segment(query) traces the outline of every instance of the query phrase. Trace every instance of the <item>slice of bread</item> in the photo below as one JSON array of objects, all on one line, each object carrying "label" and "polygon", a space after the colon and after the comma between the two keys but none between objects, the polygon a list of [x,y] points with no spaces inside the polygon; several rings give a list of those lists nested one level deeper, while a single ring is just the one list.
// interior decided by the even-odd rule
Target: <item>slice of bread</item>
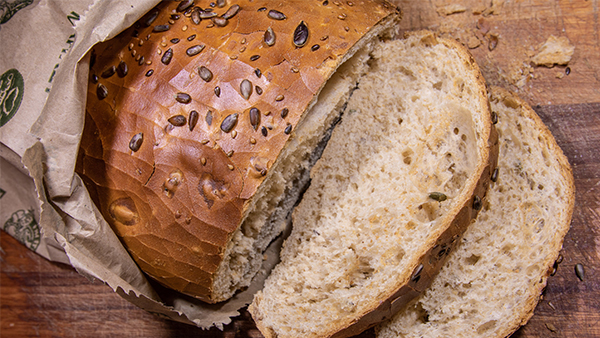
[{"label": "slice of bread", "polygon": [[324,153],[311,172],[311,184],[293,215],[293,229],[281,253],[281,263],[276,267],[249,309],[261,332],[268,337],[305,337],[348,336],[359,332],[391,315],[394,310],[424,290],[444,261],[444,255],[438,256],[436,249],[441,246],[453,246],[477,213],[496,163],[497,151],[497,136],[492,126],[486,89],[478,67],[465,49],[454,41],[436,38],[432,33],[423,31],[408,35],[403,39],[383,42],[373,50],[369,71],[360,81],[348,102],[341,122],[334,131]]},{"label": "slice of bread", "polygon": [[500,142],[500,154],[498,166],[497,181],[491,185],[484,207],[474,224],[467,230],[458,249],[451,253],[448,261],[427,291],[412,302],[389,322],[378,327],[378,337],[507,337],[529,320],[551,273],[569,226],[574,204],[574,192],[573,177],[567,160],[549,131],[531,108],[515,95],[498,88],[493,88],[491,92],[492,110],[499,116],[497,126]]}]

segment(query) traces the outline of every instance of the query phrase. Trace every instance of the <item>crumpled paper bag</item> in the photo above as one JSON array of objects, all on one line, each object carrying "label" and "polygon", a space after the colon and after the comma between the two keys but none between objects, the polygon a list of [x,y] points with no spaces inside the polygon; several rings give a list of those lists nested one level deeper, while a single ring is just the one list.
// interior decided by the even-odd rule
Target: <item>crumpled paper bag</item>
[{"label": "crumpled paper bag", "polygon": [[205,328],[213,326],[221,327],[239,314],[238,310],[251,302],[254,293],[261,288],[268,271],[277,261],[281,239],[272,244],[262,271],[256,277],[253,285],[227,302],[211,305],[162,287],[148,280],[131,258],[92,201],[80,178],[74,171],[84,121],[89,63],[89,52],[96,43],[110,39],[131,25],[157,4],[158,0],[129,1],[113,0],[0,0],[0,117],[0,220],[2,228],[32,250],[50,260],[70,264],[81,274],[91,279],[100,279],[121,296],[136,305],[159,316]]}]

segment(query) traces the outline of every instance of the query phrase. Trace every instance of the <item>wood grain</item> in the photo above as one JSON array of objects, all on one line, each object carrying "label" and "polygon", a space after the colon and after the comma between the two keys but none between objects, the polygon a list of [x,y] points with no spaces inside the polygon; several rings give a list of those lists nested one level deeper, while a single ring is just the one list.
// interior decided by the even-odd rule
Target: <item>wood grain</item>
[{"label": "wood grain", "polygon": [[[478,24],[482,19],[499,38],[497,47],[490,51],[486,38],[482,36],[481,45],[471,50],[489,82],[515,91],[530,103],[548,126],[567,156],[573,168],[576,184],[576,202],[571,229],[566,238],[562,252],[564,259],[554,276],[550,278],[546,291],[531,320],[512,336],[520,338],[541,337],[600,337],[600,57],[599,0],[569,0],[549,1],[533,0],[505,1],[493,15],[473,14],[482,1],[462,1],[465,12],[445,16],[439,15],[435,10],[451,1],[406,1],[395,1],[405,11],[401,29],[408,30],[427,28],[434,29],[465,41],[471,33],[477,37]],[[246,312],[222,331],[215,329],[205,331],[183,324],[167,321],[149,314],[122,299],[101,283],[89,281],[67,266],[49,262],[31,252],[5,233],[0,231],[1,258],[0,295],[0,336],[8,337],[261,337]],[[550,35],[567,36],[576,49],[569,66],[571,73],[565,76],[565,65],[552,68],[530,66],[529,59]],[[575,274],[574,267],[578,262],[585,266],[585,278],[581,282]],[[374,337],[373,331],[368,331],[360,337]]]}]

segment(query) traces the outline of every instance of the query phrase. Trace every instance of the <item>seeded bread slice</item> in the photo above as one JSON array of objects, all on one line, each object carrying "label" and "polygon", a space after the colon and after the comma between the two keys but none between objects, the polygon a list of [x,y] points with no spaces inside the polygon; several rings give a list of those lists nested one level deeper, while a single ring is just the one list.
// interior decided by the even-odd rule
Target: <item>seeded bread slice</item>
[{"label": "seeded bread slice", "polygon": [[507,337],[529,320],[551,273],[569,226],[574,204],[574,190],[573,177],[567,160],[549,131],[531,108],[517,96],[499,88],[493,88],[491,92],[492,110],[499,116],[497,126],[500,143],[500,154],[498,166],[497,181],[491,185],[484,207],[474,224],[467,230],[458,249],[451,253],[448,261],[427,291],[389,321],[378,328],[378,338],[405,337]]},{"label": "seeded bread slice", "polygon": [[281,252],[281,263],[275,268],[249,309],[259,328],[266,337],[321,337],[354,335],[390,316],[395,310],[426,288],[445,258],[436,251],[438,247],[453,247],[480,207],[497,158],[497,136],[492,126],[486,89],[478,67],[465,49],[454,41],[436,38],[432,33],[424,31],[408,35],[403,39],[384,42],[376,47],[369,62],[370,70],[360,81],[347,105],[341,122],[334,131],[324,153],[311,172],[311,185],[293,214],[293,229]]}]

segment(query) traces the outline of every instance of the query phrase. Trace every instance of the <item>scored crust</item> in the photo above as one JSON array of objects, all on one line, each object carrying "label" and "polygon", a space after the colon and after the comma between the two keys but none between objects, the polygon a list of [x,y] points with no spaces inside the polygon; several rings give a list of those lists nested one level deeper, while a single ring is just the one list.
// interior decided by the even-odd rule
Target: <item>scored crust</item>
[{"label": "scored crust", "polygon": [[[221,301],[214,294],[214,280],[228,243],[246,216],[248,205],[262,183],[269,179],[271,167],[290,138],[294,137],[295,128],[328,79],[355,48],[358,41],[375,26],[393,22],[399,15],[398,9],[384,1],[323,2],[291,1],[281,2],[238,0],[220,8],[221,0],[203,9],[181,2],[163,2],[116,38],[93,48],[85,125],[77,167],[97,205],[142,270],[159,282],[173,289],[209,302]],[[273,29],[275,43],[265,36],[268,29]]]}]

